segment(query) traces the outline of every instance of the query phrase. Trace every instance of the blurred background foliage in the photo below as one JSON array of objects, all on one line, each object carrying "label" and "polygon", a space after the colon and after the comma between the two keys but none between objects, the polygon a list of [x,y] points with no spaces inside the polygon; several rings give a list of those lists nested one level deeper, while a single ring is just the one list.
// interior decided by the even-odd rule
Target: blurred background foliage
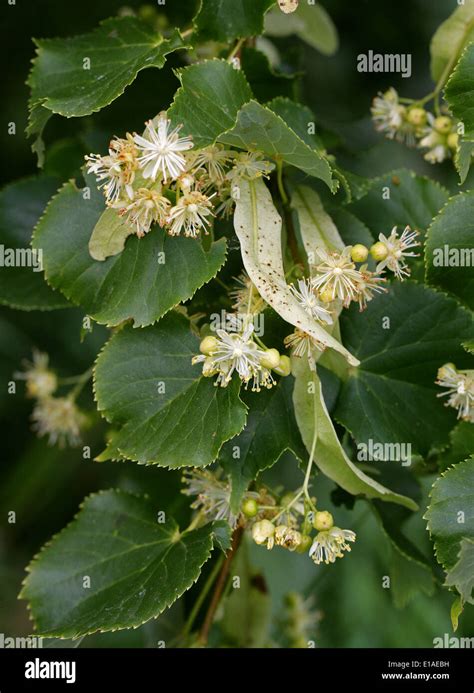
[{"label": "blurred background foliage", "polygon": [[[12,637],[31,633],[26,604],[16,601],[25,566],[38,548],[74,516],[83,497],[99,489],[115,486],[146,493],[182,524],[188,519],[187,501],[179,494],[180,472],[140,467],[132,463],[97,463],[92,460],[103,448],[104,427],[98,415],[93,413],[83,443],[91,448],[91,459],[83,459],[81,448],[61,450],[35,438],[30,429],[31,401],[26,399],[20,382],[16,394],[6,394],[9,381],[34,346],[50,354],[52,367],[63,377],[81,373],[89,367],[107,336],[107,330],[97,325],[81,340],[82,312],[76,308],[43,313],[0,308],[0,398],[2,461],[0,477],[0,632]],[[333,482],[318,478],[318,504],[334,510],[338,524],[355,530],[359,536],[351,555],[329,567],[315,565],[305,556],[296,556],[278,548],[270,552],[255,546],[245,546],[232,572],[242,576],[242,589],[223,601],[210,642],[221,646],[296,645],[301,632],[318,647],[431,647],[435,638],[451,632],[449,611],[453,596],[439,586],[401,596],[383,587],[383,577],[407,569],[399,565],[370,505],[358,499],[352,512],[339,503],[352,500],[337,493]],[[324,56],[295,37],[272,39],[282,59],[279,68],[289,73],[304,71],[297,87],[297,97],[312,108],[320,125],[331,135],[339,162],[362,176],[375,176],[403,165],[437,178],[455,191],[458,185],[451,163],[433,169],[420,154],[376,136],[369,118],[369,106],[376,92],[394,86],[406,96],[421,96],[430,90],[428,43],[435,29],[455,8],[455,0],[399,0],[395,3],[376,0],[320,0],[339,30],[340,46],[336,56]],[[131,11],[156,24],[188,27],[198,0],[167,0],[165,5],[129,0],[126,5],[114,0],[83,0],[79,3],[54,0],[18,0],[13,7],[3,3],[3,65],[9,65],[3,90],[3,124],[0,137],[3,156],[2,185],[37,173],[36,160],[25,137],[28,91],[25,82],[34,52],[32,38],[67,36],[88,31],[109,15]],[[61,182],[78,173],[85,152],[104,150],[111,135],[142,128],[144,120],[168,106],[179,83],[172,69],[183,64],[180,53],[170,56],[165,70],[143,70],[121,98],[95,116],[68,120],[55,115],[47,125],[45,173]],[[199,588],[195,587],[163,617],[134,631],[91,636],[72,646],[155,647],[163,640],[170,647]],[[411,53],[413,75],[408,81],[399,75],[363,74],[356,71],[357,55],[370,49],[384,53]],[[268,474],[269,482],[295,488],[301,481],[295,460],[287,454]],[[419,548],[431,554],[423,520],[418,516],[408,522],[408,533]],[[472,635],[474,620],[468,607],[456,636]],[[433,478],[426,477],[419,491],[422,509]],[[83,391],[80,403],[93,412],[91,389]],[[8,135],[5,123],[16,123],[16,135]],[[6,514],[16,512],[16,522],[9,525]],[[313,600],[299,611],[301,600]],[[408,582],[416,583],[416,576],[406,575]]]}]

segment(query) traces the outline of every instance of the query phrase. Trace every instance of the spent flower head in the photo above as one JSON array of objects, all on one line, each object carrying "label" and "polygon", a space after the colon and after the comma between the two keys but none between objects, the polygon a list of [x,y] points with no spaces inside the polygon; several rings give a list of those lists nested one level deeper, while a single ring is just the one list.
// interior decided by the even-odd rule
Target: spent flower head
[{"label": "spent flower head", "polygon": [[445,405],[457,409],[459,418],[469,422],[474,423],[474,370],[457,370],[454,364],[446,364],[438,370],[438,377],[436,384],[442,387],[446,388],[446,392],[441,393],[436,396],[441,397],[449,397]]},{"label": "spent flower head", "polygon": [[58,443],[61,448],[65,445],[76,446],[80,441],[80,432],[81,428],[86,422],[86,417],[79,409],[71,397],[47,397],[38,401],[32,413],[33,424],[32,428],[40,437],[48,435],[50,445]]},{"label": "spent flower head", "polygon": [[32,356],[32,362],[24,360],[25,371],[15,372],[14,377],[26,381],[26,392],[28,397],[42,399],[50,396],[57,389],[58,383],[55,373],[49,369],[49,358],[47,354],[43,353],[34,348]]}]

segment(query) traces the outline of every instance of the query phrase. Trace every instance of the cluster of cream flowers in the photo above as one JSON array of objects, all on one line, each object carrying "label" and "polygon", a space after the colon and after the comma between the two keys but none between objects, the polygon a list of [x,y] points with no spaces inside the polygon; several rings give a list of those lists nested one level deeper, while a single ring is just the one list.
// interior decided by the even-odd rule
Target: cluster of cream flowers
[{"label": "cluster of cream flowers", "polygon": [[376,129],[387,137],[406,144],[411,147],[417,146],[425,151],[424,158],[431,163],[440,163],[446,159],[453,157],[459,146],[459,123],[447,115],[440,115],[436,116],[415,102],[410,105],[403,105],[400,101],[398,93],[394,88],[390,88],[384,93],[380,93],[374,100],[371,110],[372,116]]},{"label": "cluster of cream flowers", "polygon": [[47,354],[33,350],[33,362],[25,361],[25,370],[14,374],[15,378],[26,381],[26,396],[36,399],[36,403],[32,414],[33,428],[40,437],[48,435],[50,445],[58,443],[62,448],[65,444],[73,446],[80,442],[80,430],[87,418],[78,408],[72,396],[60,397],[54,396],[59,384],[56,374],[49,367],[49,359]]},{"label": "cluster of cream flowers", "polygon": [[268,174],[274,166],[258,153],[239,153],[217,144],[195,150],[191,136],[180,137],[181,124],[173,128],[166,112],[161,112],[156,118],[147,122],[143,135],[127,133],[125,138],[115,137],[110,143],[107,155],[91,154],[86,157],[88,173],[95,175],[98,185],[105,197],[107,205],[113,209],[133,227],[137,236],[142,237],[149,232],[153,224],[158,224],[174,237],[181,234],[194,238],[207,233],[213,217],[219,214],[224,216],[230,213],[233,205],[232,188],[241,177],[254,178]]},{"label": "cluster of cream flowers", "polygon": [[227,520],[233,529],[238,525],[250,530],[254,542],[271,550],[276,546],[299,553],[307,553],[316,564],[324,563],[328,565],[352,550],[350,544],[355,541],[356,536],[353,531],[336,527],[331,512],[315,510],[313,498],[310,506],[302,498],[302,493],[290,493],[283,496],[279,502],[274,494],[263,485],[256,491],[247,491],[244,495],[240,508],[240,513],[236,516],[231,510],[231,487],[229,481],[221,478],[219,471],[193,469],[185,472],[183,479],[185,495],[196,497],[191,506],[203,515],[205,521],[220,520]]}]

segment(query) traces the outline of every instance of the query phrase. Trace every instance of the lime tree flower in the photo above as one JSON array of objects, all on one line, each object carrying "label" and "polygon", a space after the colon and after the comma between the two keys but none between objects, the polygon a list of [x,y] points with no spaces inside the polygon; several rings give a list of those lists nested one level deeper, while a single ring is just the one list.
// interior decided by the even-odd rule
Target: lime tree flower
[{"label": "lime tree flower", "polygon": [[355,542],[356,536],[353,531],[334,526],[333,516],[326,510],[321,512],[316,512],[313,519],[313,526],[318,531],[309,550],[309,555],[316,564],[325,563],[325,564],[334,563],[336,559],[344,557],[344,551],[350,552],[351,548],[349,542]]},{"label": "lime tree flower", "polygon": [[26,392],[28,397],[40,399],[48,397],[56,390],[58,383],[55,373],[49,369],[49,358],[47,354],[43,353],[34,348],[32,362],[24,360],[25,371],[15,372],[14,377],[26,381]]},{"label": "lime tree flower", "polygon": [[257,289],[244,270],[235,280],[237,286],[229,292],[229,298],[233,301],[232,308],[238,313],[244,313],[248,312],[251,314],[256,315],[260,313],[265,309],[267,305],[265,301],[260,295]]},{"label": "lime tree flower", "polygon": [[249,321],[240,328],[236,326],[236,331],[230,331],[219,328],[215,331],[217,336],[209,336],[202,341],[200,347],[202,354],[193,358],[193,363],[204,362],[210,374],[219,374],[215,384],[225,388],[229,383],[234,372],[237,372],[240,378],[244,383],[248,383],[252,378],[256,378],[261,368],[261,360],[265,353],[255,342],[253,338],[254,328],[253,324]]},{"label": "lime tree flower", "polygon": [[277,526],[274,533],[274,541],[277,546],[281,546],[293,552],[301,543],[302,535],[297,529],[282,524]]},{"label": "lime tree flower", "polygon": [[195,159],[193,163],[193,170],[198,171],[204,169],[211,183],[219,186],[223,184],[225,179],[227,165],[233,160],[233,152],[226,150],[221,144],[215,144],[198,151]]},{"label": "lime tree flower", "polygon": [[308,554],[317,565],[323,562],[327,564],[335,562],[336,558],[342,558],[344,555],[343,551],[350,552],[351,548],[348,542],[354,542],[356,538],[355,534],[352,530],[341,529],[337,527],[333,527],[329,530],[324,530],[319,532],[314,539]]},{"label": "lime tree flower", "polygon": [[[182,479],[184,486],[182,493],[187,496],[196,497],[190,507],[202,512],[209,520],[226,520],[233,528],[237,523],[238,516],[232,513],[230,506],[231,487],[229,482],[221,480],[209,470],[195,468],[184,472]],[[256,496],[259,494],[250,494]]]},{"label": "lime tree flower", "polygon": [[380,274],[386,268],[392,271],[398,279],[403,280],[403,278],[410,275],[410,271],[405,261],[405,257],[417,257],[418,253],[408,252],[413,248],[420,245],[416,238],[418,234],[417,230],[412,231],[408,225],[399,237],[396,226],[394,226],[389,237],[387,237],[383,234],[379,234],[379,242],[372,246],[371,252],[375,260],[379,260],[376,269],[376,273]]},{"label": "lime tree flower", "polygon": [[399,101],[399,97],[397,92],[394,88],[390,88],[384,93],[380,93],[374,99],[371,110],[372,116],[376,130],[382,133],[389,139],[395,139],[400,142],[404,142],[411,147],[415,145],[416,126],[407,117],[407,109]]},{"label": "lime tree flower", "polygon": [[457,122],[448,116],[442,115],[436,117],[432,114],[428,112],[427,117],[428,122],[427,126],[423,131],[423,136],[419,143],[419,147],[428,150],[423,157],[431,163],[441,163],[446,159],[451,158],[458,148],[459,136],[457,132]]},{"label": "lime tree flower", "polygon": [[126,139],[118,138],[111,139],[108,155],[90,154],[85,157],[88,173],[95,175],[98,183],[98,188],[102,190],[108,204],[115,204],[124,192],[131,200],[133,197],[133,190],[132,186],[139,163],[137,158],[138,150],[131,135],[127,134]]},{"label": "lime tree flower", "polygon": [[315,269],[317,275],[312,278],[312,285],[319,293],[329,297],[329,300],[340,299],[346,308],[357,295],[357,288],[361,279],[360,272],[356,270],[355,265],[351,258],[351,247],[347,246],[342,252],[329,252],[322,248],[317,248],[316,251],[322,261]]},{"label": "lime tree flower", "polygon": [[32,427],[40,437],[48,435],[50,445],[57,444],[61,447],[65,445],[76,446],[80,441],[80,429],[86,422],[86,416],[79,410],[72,397],[46,397],[38,401],[32,413],[33,425]]},{"label": "lime tree flower", "polygon": [[333,318],[331,312],[322,305],[314,289],[312,281],[307,279],[301,279],[297,281],[297,286],[290,285],[290,290],[296,298],[301,306],[305,309],[307,313],[317,320],[318,320],[329,325],[333,323]]},{"label": "lime tree flower", "polygon": [[322,352],[325,348],[325,345],[317,340],[311,335],[296,327],[293,332],[284,339],[284,344],[286,348],[291,350],[291,355],[298,358],[307,358],[311,370],[315,370],[316,366],[313,351],[315,349]]},{"label": "lime tree flower", "polygon": [[271,550],[275,543],[275,525],[270,521],[266,519],[262,519],[255,523],[252,528],[252,539],[259,545],[266,545],[267,549]]},{"label": "lime tree flower", "polygon": [[157,125],[151,120],[147,121],[144,136],[134,134],[134,141],[140,152],[139,162],[142,169],[143,177],[155,180],[160,173],[165,182],[168,178],[175,180],[186,168],[186,160],[182,153],[194,147],[191,136],[178,137],[183,125],[179,125],[170,131],[171,122],[168,118],[166,112],[161,112],[158,117]]},{"label": "lime tree flower", "polygon": [[359,303],[360,312],[362,311],[367,307],[367,303],[370,302],[375,294],[388,291],[385,287],[380,285],[387,280],[382,277],[378,276],[376,272],[370,272],[366,263],[359,268],[360,278],[357,284],[357,296],[353,299]]},{"label": "lime tree flower", "polygon": [[153,223],[158,223],[161,227],[166,223],[168,212],[171,204],[167,198],[162,195],[160,190],[156,190],[145,188],[140,188],[135,192],[133,200],[124,206],[118,206],[120,215],[125,216],[128,222],[134,226],[136,230],[136,235],[140,238],[148,233]]},{"label": "lime tree flower", "polygon": [[263,154],[259,152],[241,152],[236,155],[234,159],[234,164],[232,168],[226,175],[227,179],[237,184],[239,179],[243,178],[248,180],[252,180],[263,177],[267,177],[275,167],[274,164],[265,159]]},{"label": "lime tree flower", "polygon": [[175,236],[180,235],[183,230],[185,236],[196,238],[201,232],[208,233],[208,228],[210,224],[209,217],[213,217],[212,204],[212,196],[208,197],[199,191],[195,190],[186,193],[180,197],[178,202],[170,211],[166,221],[168,226],[167,230],[170,235]]},{"label": "lime tree flower", "polygon": [[449,397],[445,406],[453,407],[458,410],[458,418],[474,423],[474,370],[457,370],[454,364],[447,363],[438,370],[438,377],[436,384],[447,389],[447,391],[436,395],[439,397]]}]

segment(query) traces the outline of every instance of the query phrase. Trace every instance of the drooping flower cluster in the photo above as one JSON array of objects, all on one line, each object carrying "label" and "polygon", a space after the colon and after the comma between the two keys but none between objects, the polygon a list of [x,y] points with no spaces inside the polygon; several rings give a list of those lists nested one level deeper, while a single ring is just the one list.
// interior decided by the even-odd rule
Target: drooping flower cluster
[{"label": "drooping flower cluster", "polygon": [[226,388],[235,372],[246,387],[252,380],[252,391],[259,391],[263,387],[270,388],[276,383],[271,370],[281,375],[289,375],[289,365],[288,358],[280,355],[276,349],[268,349],[257,344],[254,325],[252,316],[241,316],[237,314],[226,314],[225,319],[225,327],[217,327],[214,335],[208,335],[201,341],[200,348],[201,353],[193,358],[193,364],[203,363],[203,376],[208,377],[217,376],[215,384]]},{"label": "drooping flower cluster", "polygon": [[405,105],[401,103],[397,91],[393,88],[389,88],[385,93],[381,93],[373,100],[371,111],[376,130],[382,133],[389,139],[393,139],[412,147],[417,146],[425,151],[424,158],[431,163],[440,163],[449,158],[453,157],[459,146],[460,123],[448,115],[442,114],[436,116],[415,102]]},{"label": "drooping flower cluster", "polygon": [[47,435],[50,444],[58,444],[62,447],[66,444],[73,446],[80,442],[80,430],[87,418],[78,408],[72,396],[60,397],[54,396],[59,384],[56,374],[49,369],[49,359],[47,354],[33,350],[33,362],[25,361],[25,370],[14,374],[15,378],[26,381],[26,390],[27,396],[36,399],[36,403],[32,413],[33,429],[41,437]]},{"label": "drooping flower cluster", "polygon": [[447,363],[438,370],[438,377],[436,384],[442,387],[446,388],[446,392],[438,394],[438,397],[449,397],[445,405],[457,409],[458,413],[458,418],[469,422],[474,423],[474,370],[457,370],[454,364]]},{"label": "drooping flower cluster", "polygon": [[154,224],[161,226],[172,236],[182,235],[194,238],[207,233],[215,215],[227,216],[233,209],[232,188],[243,178],[251,179],[268,175],[274,166],[258,152],[242,153],[226,149],[219,143],[195,151],[191,136],[180,136],[182,125],[173,127],[166,112],[161,112],[155,119],[147,121],[143,135],[127,133],[124,139],[116,137],[111,141],[107,155],[93,154],[86,156],[87,172],[96,176],[99,189],[103,192],[108,206],[116,211],[134,230],[138,238],[146,235]]},{"label": "drooping flower cluster", "polygon": [[[382,275],[389,269],[400,281],[410,274],[405,258],[416,256],[411,250],[420,244],[415,240],[418,234],[407,226],[400,236],[395,226],[388,237],[380,233],[379,240],[370,249],[361,244],[346,247],[341,251],[333,251],[320,247],[315,250],[320,262],[311,267],[311,275],[309,279],[297,280],[296,284],[290,286],[291,291],[305,311],[324,326],[332,325],[340,307],[348,308],[352,302],[358,303],[361,311],[365,309],[376,293],[387,291],[383,284],[387,278]],[[311,335],[298,328],[285,338],[285,346],[291,350],[293,356],[308,358],[310,366],[314,370],[313,350],[324,350],[324,346]],[[368,269],[367,261],[369,253],[377,263],[374,271]]]},{"label": "drooping flower cluster", "polygon": [[[275,505],[270,515],[266,509],[267,517],[263,517],[257,506],[256,511],[252,517],[252,537],[256,544],[263,546],[270,550],[276,545],[290,550],[308,554],[316,564],[323,563],[327,564],[335,562],[336,558],[342,558],[345,552],[350,552],[351,548],[350,543],[355,542],[356,536],[353,531],[334,526],[333,516],[327,511],[312,511],[308,513],[307,505],[298,499],[301,494],[282,498],[280,505]],[[312,536],[314,529],[317,533]]]}]

